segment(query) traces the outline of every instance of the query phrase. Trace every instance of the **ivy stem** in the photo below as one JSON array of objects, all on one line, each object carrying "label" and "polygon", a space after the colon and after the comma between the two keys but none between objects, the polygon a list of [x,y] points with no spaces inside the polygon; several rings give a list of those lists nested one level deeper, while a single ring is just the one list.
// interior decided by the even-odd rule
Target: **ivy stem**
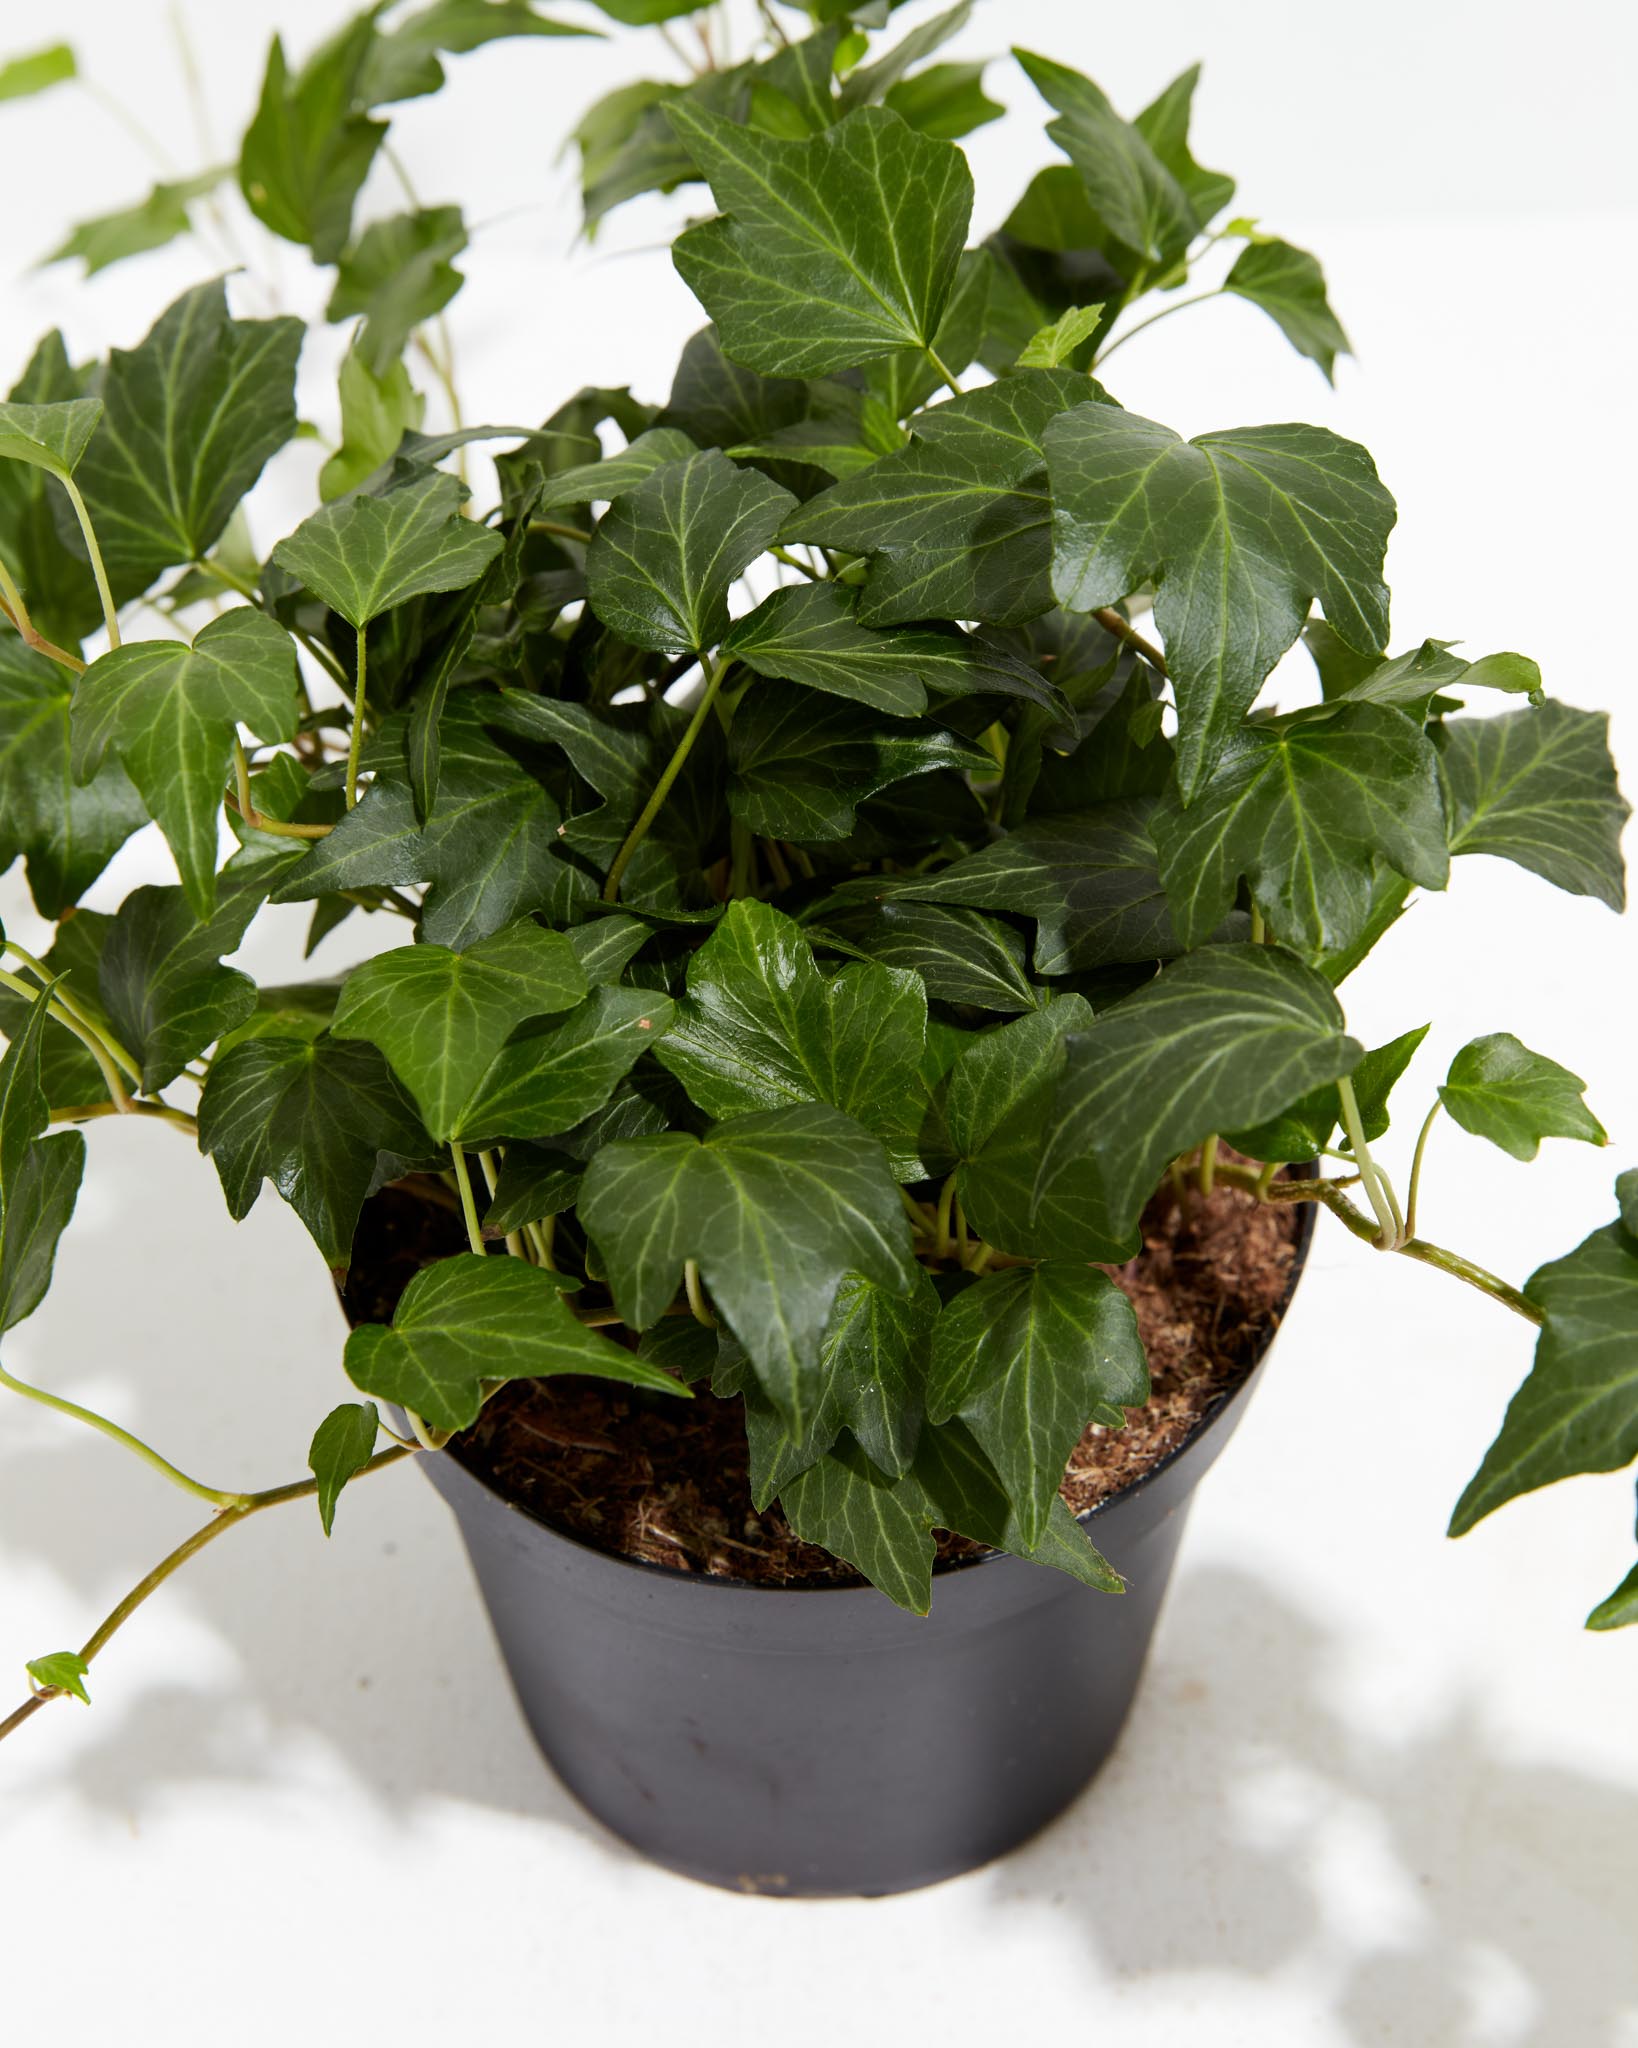
[{"label": "ivy stem", "polygon": [[948,1258],[951,1248],[951,1228],[958,1173],[953,1172],[945,1179],[937,1203],[934,1255],[941,1260]]},{"label": "ivy stem", "polygon": [[609,871],[602,890],[602,901],[617,903],[621,880],[633,856],[658,816],[709,716],[730,664],[729,656],[719,656],[714,665],[707,662],[708,679],[685,729],[654,790],[621,846]]},{"label": "ivy stem", "polygon": [[0,609],[11,621],[26,645],[77,673],[83,673],[87,665],[81,658],[47,640],[33,625],[20,591],[4,565],[0,562]]},{"label": "ivy stem", "polygon": [[1426,1146],[1432,1128],[1442,1108],[1441,1099],[1436,1096],[1432,1106],[1420,1129],[1414,1150],[1407,1195],[1405,1218],[1405,1233],[1408,1238],[1415,1238],[1420,1184]]},{"label": "ivy stem", "polygon": [[486,1248],[477,1214],[474,1195],[463,1146],[458,1140],[451,1139],[448,1144],[460,1198],[461,1206],[471,1252],[486,1257]]},{"label": "ivy stem", "polygon": [[[141,1071],[133,1056],[108,1033],[68,990],[62,977],[56,977],[50,1000],[94,1036],[117,1065],[121,1067],[132,1081],[140,1085]],[[27,969],[38,977],[42,984],[53,984],[53,973],[45,964],[8,936],[4,944]]]},{"label": "ivy stem", "polygon": [[923,349],[931,366],[953,395],[958,396],[962,395],[962,387],[956,377],[942,361],[932,344],[928,342]]},{"label": "ivy stem", "polygon": [[1197,1176],[1201,1198],[1209,1198],[1214,1189],[1220,1145],[1219,1135],[1213,1132],[1202,1144]]},{"label": "ivy stem", "polygon": [[1267,927],[1262,913],[1254,902],[1250,909],[1250,943],[1258,945],[1267,943]]},{"label": "ivy stem", "polygon": [[100,1037],[82,1025],[43,990],[8,971],[0,970],[0,984],[32,1002],[46,1000],[48,1015],[78,1039],[96,1062],[114,1108],[123,1113],[130,1109],[130,1098],[122,1082],[119,1071]]},{"label": "ivy stem", "polygon": [[238,1509],[247,1497],[238,1493],[213,1489],[189,1477],[149,1445],[110,1419],[76,1403],[20,1380],[0,1366],[0,1385],[55,1412],[87,1424],[133,1452],[153,1469],[187,1493],[218,1508]]},{"label": "ivy stem", "polygon": [[196,1133],[198,1128],[197,1118],[185,1111],[163,1102],[135,1099],[127,1096],[122,1103],[111,1101],[87,1104],[74,1104],[50,1108],[49,1121],[58,1124],[76,1124],[115,1114],[125,1114],[158,1118],[170,1122],[190,1134]]},{"label": "ivy stem", "polygon": [[542,518],[532,518],[529,522],[529,531],[542,532],[552,536],[571,540],[587,545],[593,537],[589,531],[573,525]]},{"label": "ivy stem", "polygon": [[357,805],[358,797],[358,773],[364,733],[364,714],[367,690],[367,637],[368,623],[357,629],[356,642],[355,675],[352,696],[352,714],[346,770],[345,793],[346,806],[349,810]]},{"label": "ivy stem", "polygon": [[243,743],[236,732],[233,741],[233,762],[238,813],[249,826],[256,822],[256,812],[251,796],[249,763]]},{"label": "ivy stem", "polygon": [[247,805],[245,791],[227,791],[224,796],[225,807],[240,816],[251,829],[268,835],[312,841],[328,836],[335,827],[327,823],[306,824],[288,823],[270,818]]},{"label": "ivy stem", "polygon": [[715,1329],[718,1325],[715,1315],[706,1299],[701,1281],[698,1262],[692,1259],[685,1262],[684,1271],[685,1289],[690,1311],[696,1321],[707,1328]]},{"label": "ivy stem", "polygon": [[1343,1121],[1363,1189],[1377,1221],[1379,1247],[1390,1250],[1399,1249],[1406,1234],[1403,1218],[1385,1176],[1371,1156],[1351,1079],[1345,1075],[1337,1082]]},{"label": "ivy stem", "polygon": [[[257,1493],[238,1497],[171,1552],[130,1591],[93,1633],[78,1653],[83,1663],[89,1666],[120,1628],[171,1575],[227,1529],[268,1508],[315,1495],[319,1487],[316,1477]],[[1,1741],[38,1710],[63,1694],[63,1688],[47,1687],[39,1691],[0,1724]],[[396,1447],[373,1456],[358,1477],[415,1454],[407,1447]]]},{"label": "ivy stem", "polygon": [[86,506],[70,475],[53,471],[65,490],[86,544],[102,610],[111,650],[117,650],[121,644],[117,615],[103,560]]},{"label": "ivy stem", "polygon": [[1137,631],[1122,614],[1110,607],[1094,609],[1090,615],[1110,634],[1129,646],[1145,660],[1151,668],[1164,679],[1170,675],[1164,657],[1158,648]]},{"label": "ivy stem", "polygon": [[773,545],[767,550],[774,558],[787,566],[795,569],[813,581],[827,580],[824,573],[798,557],[791,550],[779,545]]},{"label": "ivy stem", "polygon": [[899,1189],[902,1202],[909,1217],[914,1235],[927,1236],[932,1234],[933,1230],[926,1207],[914,1199],[902,1185]]},{"label": "ivy stem", "polygon": [[1186,308],[1222,295],[1225,287],[1217,286],[1166,305],[1133,325],[1109,344],[1095,360],[1095,367],[1100,367],[1128,341],[1144,330]]},{"label": "ivy stem", "polygon": [[[498,1184],[498,1171],[493,1151],[483,1148],[478,1154],[480,1168],[483,1174],[488,1194],[492,1204]],[[530,1257],[520,1233],[516,1230],[505,1233],[504,1240],[508,1254],[528,1262]]]}]

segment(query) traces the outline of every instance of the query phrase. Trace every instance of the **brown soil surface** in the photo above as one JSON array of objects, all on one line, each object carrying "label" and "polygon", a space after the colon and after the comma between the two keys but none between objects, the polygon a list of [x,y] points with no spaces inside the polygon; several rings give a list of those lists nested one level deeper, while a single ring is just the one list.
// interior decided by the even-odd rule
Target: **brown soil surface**
[{"label": "brown soil surface", "polygon": [[[489,1401],[477,1425],[453,1443],[453,1455],[531,1513],[597,1547],[674,1569],[776,1584],[860,1583],[852,1570],[794,1536],[776,1505],[759,1514],[752,1508],[740,1401],[717,1399],[702,1387],[688,1403],[599,1380],[567,1377],[511,1384]],[[1182,1220],[1170,1193],[1159,1194],[1145,1216],[1143,1252],[1112,1275],[1133,1300],[1149,1360],[1153,1394],[1122,1430],[1091,1426],[1070,1461],[1061,1492],[1076,1513],[1127,1487],[1172,1451],[1245,1376],[1270,1339],[1289,1285],[1300,1213],[1221,1186]],[[386,1320],[415,1270],[464,1246],[463,1229],[441,1186],[412,1180],[384,1190],[366,1206],[356,1261],[342,1289],[343,1305],[354,1322]],[[981,1546],[950,1536],[938,1544],[941,1560],[974,1555]]]}]

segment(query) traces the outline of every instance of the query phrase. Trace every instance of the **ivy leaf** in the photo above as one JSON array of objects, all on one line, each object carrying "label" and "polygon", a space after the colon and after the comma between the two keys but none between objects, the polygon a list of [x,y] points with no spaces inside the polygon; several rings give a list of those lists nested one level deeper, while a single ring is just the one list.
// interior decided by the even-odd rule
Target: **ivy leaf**
[{"label": "ivy leaf", "polygon": [[1028,981],[1023,940],[1010,926],[976,911],[890,900],[875,906],[826,918],[821,942],[835,942],[883,965],[917,973],[931,998],[1011,1014],[1035,1009],[1043,995]]},{"label": "ivy leaf", "polygon": [[79,75],[73,49],[67,44],[60,43],[8,61],[0,69],[0,102],[32,96]]},{"label": "ivy leaf", "polygon": [[73,474],[102,416],[101,400],[91,397],[36,404],[12,402],[0,403],[0,460],[23,461],[60,478]]},{"label": "ivy leaf", "polygon": [[521,1261],[464,1253],[427,1265],[409,1282],[389,1326],[366,1324],[351,1331],[342,1361],[350,1379],[364,1392],[405,1406],[433,1428],[457,1431],[477,1420],[486,1384],[566,1373],[610,1379],[687,1398],[688,1390],[668,1374],[640,1360],[636,1353],[581,1325],[563,1300],[562,1289],[574,1282]]},{"label": "ivy leaf", "polygon": [[403,214],[369,226],[340,258],[336,282],[325,315],[332,323],[361,314],[364,322],[355,345],[375,379],[384,379],[403,350],[414,328],[437,315],[458,292],[465,278],[451,263],[467,246],[467,235],[459,206],[444,206]]},{"label": "ivy leaf", "polygon": [[1202,68],[1197,63],[1183,72],[1136,117],[1133,124],[1186,195],[1203,228],[1233,199],[1235,182],[1225,174],[1201,167],[1191,154],[1188,138],[1194,95]]},{"label": "ivy leaf", "polygon": [[1082,1159],[1090,1159],[1116,1232],[1132,1227],[1169,1161],[1216,1130],[1256,1124],[1316,1086],[1353,1070],[1363,1049],[1344,1032],[1342,1014],[1330,987],[1319,975],[1276,947],[1228,945],[1211,947],[1172,962],[1151,982],[1098,1016],[1087,1031],[1070,1040],[1034,1184],[1037,1208]]},{"label": "ivy leaf", "polygon": [[[89,1696],[83,1681],[90,1668],[85,1659],[75,1652],[63,1651],[30,1661],[25,1667],[27,1673],[41,1689],[52,1689],[66,1693],[89,1705]],[[0,74],[0,87],[4,82],[4,74]],[[8,96],[0,90],[0,97]]]},{"label": "ivy leaf", "polygon": [[1019,1520],[1024,1542],[1031,1549],[1040,1540],[1069,1457],[1090,1421],[1124,1428],[1126,1410],[1148,1400],[1149,1376],[1132,1302],[1109,1278],[1092,1268],[1049,1261],[983,1277],[944,1306],[935,1330],[927,1394],[927,1418],[936,1425],[959,1414],[994,1464]]},{"label": "ivy leaf", "polygon": [[908,1291],[912,1278],[907,1220],[884,1154],[854,1120],[825,1104],[806,1102],[785,1109],[728,1118],[699,1141],[683,1132],[616,1141],[601,1148],[588,1167],[578,1213],[602,1256],[621,1317],[638,1331],[655,1323],[678,1289],[685,1260],[694,1258],[714,1301],[752,1360],[759,1380],[796,1436],[804,1430],[818,1391],[823,1334],[844,1276],[855,1272],[893,1291]]},{"label": "ivy leaf", "polygon": [[1314,256],[1279,239],[1258,239],[1241,251],[1223,284],[1224,290],[1252,301],[1272,317],[1295,349],[1318,365],[1329,382],[1334,382],[1335,356],[1351,352],[1347,335],[1330,307],[1322,268]]},{"label": "ivy leaf", "polygon": [[954,141],[1003,116],[1007,109],[988,97],[984,89],[985,63],[979,62],[937,64],[893,84],[883,96],[883,104],[923,135]]},{"label": "ivy leaf", "polygon": [[29,885],[36,906],[47,918],[60,918],[99,875],[125,840],[147,820],[147,808],[118,762],[109,762],[86,786],[76,784],[70,769],[70,673],[9,637],[0,641],[0,871],[22,856],[27,862]]},{"label": "ivy leaf", "polygon": [[357,490],[396,454],[406,432],[419,428],[425,415],[425,398],[415,390],[403,362],[392,360],[379,377],[371,369],[356,340],[343,361],[338,380],[342,430],[341,443],[324,464],[319,475],[320,498],[327,502]]},{"label": "ivy leaf", "polygon": [[292,75],[277,34],[270,47],[258,108],[240,146],[239,181],[248,206],[262,223],[284,239],[309,247],[317,264],[335,263],[347,243],[354,204],[388,128],[386,123],[371,120],[361,109],[363,72],[377,41],[373,9],[356,17]]},{"label": "ivy leaf", "polygon": [[659,24],[699,10],[703,0],[593,0],[603,13],[627,26],[646,26]]},{"label": "ivy leaf", "polygon": [[221,165],[184,180],[157,182],[141,202],[76,224],[65,239],[42,261],[43,266],[74,259],[82,260],[86,278],[129,257],[170,244],[192,230],[190,207],[233,175],[232,165]]},{"label": "ivy leaf", "polygon": [[77,1131],[41,1138],[49,1120],[49,1107],[41,1085],[41,1049],[48,1020],[44,994],[29,1004],[28,1015],[0,1061],[0,1332],[15,1326],[33,1312],[49,1288],[57,1243],[72,1214],[84,1168],[85,1144]]},{"label": "ivy leaf", "polygon": [[823,133],[801,141],[769,138],[679,100],[665,107],[674,132],[707,178],[723,217],[686,231],[673,248],[675,266],[709,311],[729,355],[756,371],[783,376],[823,376],[905,348],[923,348],[933,342],[965,240],[973,196],[972,178],[960,149],[917,133],[896,115],[878,108],[859,108]]},{"label": "ivy leaf", "polygon": [[242,722],[263,741],[289,740],[296,732],[299,713],[298,679],[294,647],[286,632],[262,611],[239,606],[204,627],[192,644],[171,640],[129,643],[99,657],[85,672],[74,693],[72,713],[73,770],[82,784],[100,772],[110,751],[116,753],[172,849],[189,903],[200,917],[208,917],[215,900],[218,823],[237,725]]},{"label": "ivy leaf", "polygon": [[668,464],[684,460],[698,452],[688,436],[675,427],[659,427],[642,432],[616,454],[565,469],[550,478],[542,491],[538,510],[548,512],[594,502],[612,502]]},{"label": "ivy leaf", "polygon": [[1068,308],[1055,322],[1038,330],[1016,359],[1020,368],[1057,368],[1067,366],[1078,349],[1096,333],[1103,320],[1105,308],[1101,305]]},{"label": "ivy leaf", "polygon": [[562,1017],[525,1026],[498,1053],[459,1111],[459,1135],[471,1143],[488,1145],[500,1139],[538,1138],[570,1129],[602,1108],[638,1058],[667,1031],[673,1011],[669,999],[655,991],[602,987]]},{"label": "ivy leaf", "polygon": [[531,1018],[571,1009],[586,996],[588,985],[568,938],[524,919],[457,953],[439,945],[415,944],[380,954],[352,970],[344,985],[332,1028],[339,1039],[367,1039],[381,1050],[414,1097],[430,1134],[443,1141],[459,1135],[460,1113],[514,1030]]},{"label": "ivy leaf", "polygon": [[325,1536],[331,1536],[337,1502],[344,1487],[367,1467],[373,1455],[380,1426],[379,1412],[374,1403],[338,1405],[319,1425],[309,1450],[308,1464],[318,1483],[317,1502]]},{"label": "ivy leaf", "polygon": [[1055,420],[1045,433],[1054,505],[1053,587],[1065,608],[1084,612],[1117,603],[1150,580],[1159,584],[1154,604],[1178,708],[1178,779],[1184,802],[1192,802],[1276,661],[1295,640],[1317,595],[1332,629],[1351,647],[1375,653],[1388,637],[1388,597],[1381,566],[1396,509],[1365,450],[1321,428],[1296,425],[1230,430],[1183,441],[1168,428],[1105,404],[1082,404]]},{"label": "ivy leaf", "polygon": [[779,1502],[795,1535],[848,1562],[897,1605],[916,1615],[927,1615],[931,1604],[931,1575],[935,1552],[931,1512],[923,1491],[913,1479],[894,1480],[876,1469],[858,1445],[846,1442],[783,1485]]},{"label": "ivy leaf", "polygon": [[[32,463],[0,462],[0,556],[22,593],[36,629],[65,646],[75,647],[101,618],[101,608],[86,555],[74,552],[58,531],[52,500],[61,495],[52,485],[48,471]],[[74,399],[83,394],[87,377],[70,363],[60,332],[52,331],[41,340],[9,397],[14,404],[38,405]]]},{"label": "ivy leaf", "polygon": [[618,498],[598,526],[585,556],[589,601],[599,619],[633,645],[664,653],[701,652],[717,644],[728,629],[728,593],[737,576],[770,545],[794,500],[789,493],[752,471],[740,470],[718,451],[709,449],[665,465]]},{"label": "ivy leaf", "polygon": [[881,630],[859,623],[855,594],[829,580],[780,589],[731,627],[720,650],[762,675],[798,683],[899,716],[912,716],[926,709],[929,693],[949,697],[983,694],[1032,696],[1051,705],[1056,697],[1038,675],[1003,652],[952,629],[909,627]]},{"label": "ivy leaf", "polygon": [[1543,1137],[1564,1136],[1603,1146],[1608,1134],[1584,1102],[1585,1083],[1563,1066],[1528,1049],[1511,1033],[1494,1033],[1473,1040],[1456,1053],[1438,1098],[1461,1128],[1486,1139],[1517,1159],[1533,1160]]},{"label": "ivy leaf", "polygon": [[860,65],[848,72],[842,86],[840,103],[844,111],[882,101],[891,88],[904,79],[909,72],[968,25],[972,11],[972,0],[961,1],[909,30],[892,48],[870,65]]},{"label": "ivy leaf", "polygon": [[50,1107],[41,1083],[41,1049],[49,1015],[44,992],[28,1002],[22,1027],[15,1032],[0,1063],[0,1218],[4,1215],[33,1143],[48,1128]]},{"label": "ivy leaf", "polygon": [[939,770],[994,772],[994,759],[985,749],[925,720],[867,720],[843,702],[794,686],[767,684],[756,690],[739,708],[729,735],[729,808],[754,831],[765,836],[812,842],[843,839],[854,830],[856,804],[892,784]]},{"label": "ivy leaf", "polygon": [[372,107],[435,93],[445,82],[445,71],[438,59],[440,54],[464,54],[503,38],[590,36],[597,31],[561,23],[536,13],[527,0],[437,0],[405,19],[388,34],[376,36],[365,63],[361,96]]},{"label": "ivy leaf", "polygon": [[[236,506],[260,475],[265,463],[295,432],[294,378],[304,330],[300,320],[237,321],[228,314],[224,284],[219,280],[195,288],[173,303],[134,351],[113,350],[97,387],[104,413],[77,472],[117,603],[141,594],[165,568],[202,559],[220,539]],[[58,511],[67,532],[66,505]]]},{"label": "ivy leaf", "polygon": [[1638,1457],[1638,1242],[1615,1222],[1593,1233],[1568,1255],[1537,1269],[1523,1290],[1545,1317],[1531,1371],[1511,1401],[1499,1433],[1454,1510],[1449,1533],[1459,1537],[1507,1501],[1568,1476],[1619,1469]]},{"label": "ivy leaf", "polygon": [[1392,658],[1364,656],[1346,647],[1322,621],[1312,621],[1305,629],[1303,639],[1314,657],[1326,702],[1340,701],[1394,705],[1423,723],[1435,708],[1458,708],[1446,700],[1444,693],[1454,689],[1491,688],[1539,699],[1541,692],[1540,666],[1523,655],[1502,652],[1471,663],[1449,651],[1453,643],[1429,638],[1416,649]]},{"label": "ivy leaf", "polygon": [[320,509],[273,549],[271,558],[356,629],[416,595],[465,589],[483,572],[503,546],[502,536],[459,515],[462,487],[455,475],[428,469],[380,497],[363,492]]},{"label": "ivy leaf", "polygon": [[1622,1224],[1634,1238],[1638,1240],[1638,1167],[1624,1172],[1616,1180],[1616,1193]]},{"label": "ivy leaf", "polygon": [[[1262,1162],[1291,1163],[1316,1158],[1342,1120],[1340,1093],[1335,1085],[1326,1085],[1303,1096],[1276,1117],[1256,1127],[1230,1134],[1228,1142],[1236,1149]],[[1360,1121],[1367,1141],[1373,1143],[1390,1129],[1388,1097],[1431,1028],[1425,1024],[1365,1053],[1351,1075]]]},{"label": "ivy leaf", "polygon": [[341,1043],[325,1033],[314,1039],[266,1036],[237,1044],[214,1059],[199,1105],[199,1149],[214,1159],[230,1213],[239,1221],[250,1212],[266,1177],[297,1212],[330,1267],[346,1266],[360,1210],[368,1194],[413,1168],[442,1161],[404,1091],[374,1046]]},{"label": "ivy leaf", "polygon": [[1635,1566],[1620,1586],[1590,1613],[1585,1625],[1590,1630],[1605,1631],[1638,1624],[1638,1566]]},{"label": "ivy leaf", "polygon": [[219,884],[216,908],[206,920],[198,919],[180,887],[143,887],[128,895],[108,927],[101,949],[98,978],[101,997],[117,1036],[141,1064],[143,1088],[151,1093],[169,1084],[189,1060],[251,1014],[256,1002],[255,984],[246,975],[219,963],[239,946],[262,895],[262,885],[246,876]]},{"label": "ivy leaf", "polygon": [[828,1103],[888,1142],[904,1130],[906,1100],[915,1101],[925,1042],[926,998],[917,977],[862,961],[831,976],[821,975],[799,925],[770,905],[744,898],[733,900],[720,924],[689,959],[686,996],[655,1055],[709,1117],[723,1118],[803,1104]]},{"label": "ivy leaf", "polygon": [[1625,907],[1625,882],[1619,839],[1630,809],[1620,793],[1609,749],[1607,716],[1551,702],[1492,718],[1445,720],[1439,736],[1453,854],[1488,853],[1510,859],[1568,892],[1591,896],[1618,911]]},{"label": "ivy leaf", "polygon": [[[100,1024],[107,1021],[97,991],[101,950],[112,919],[94,911],[81,910],[61,924],[42,962],[53,978],[72,973],[75,999]],[[49,1102],[61,1105],[97,1101],[106,1091],[99,1067],[85,1047],[55,1020],[46,1023],[41,1048],[41,1084]],[[26,1025],[31,1005],[9,989],[0,989],[0,1035],[13,1040]]]},{"label": "ivy leaf", "polygon": [[927,1274],[919,1271],[907,1296],[857,1274],[846,1275],[839,1288],[822,1344],[821,1366],[834,1392],[839,1425],[848,1428],[874,1466],[893,1476],[908,1470],[920,1436],[927,1374],[941,1305]]},{"label": "ivy leaf", "polygon": [[860,598],[858,617],[867,626],[925,619],[980,619],[1004,625],[1034,618],[1052,605],[1050,538],[1052,511],[1044,438],[1049,423],[1071,406],[1126,419],[1114,406],[1080,404],[1099,395],[1098,387],[1080,372],[1029,369],[918,414],[909,447],[817,496],[785,521],[782,539],[841,548],[871,557],[871,571]]},{"label": "ivy leaf", "polygon": [[1201,943],[1233,906],[1242,876],[1249,882],[1252,900],[1282,942],[1307,955],[1348,947],[1368,920],[1378,861],[1425,887],[1441,890],[1449,880],[1445,822],[1435,751],[1414,720],[1387,705],[1348,705],[1329,716],[1247,724],[1230,736],[1216,765],[1186,810],[1174,795],[1161,800],[1152,823],[1161,873],[1181,941],[1190,948]]}]

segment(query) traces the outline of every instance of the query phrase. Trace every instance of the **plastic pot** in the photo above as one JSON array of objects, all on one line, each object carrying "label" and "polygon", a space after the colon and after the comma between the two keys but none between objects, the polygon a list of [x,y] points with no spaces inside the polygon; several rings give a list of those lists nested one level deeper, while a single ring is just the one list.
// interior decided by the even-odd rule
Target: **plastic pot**
[{"label": "plastic pot", "polygon": [[[459,1463],[459,1446],[421,1462],[456,1515],[524,1713],[544,1753],[569,1791],[615,1834],[661,1864],[720,1887],[796,1896],[883,1895],[926,1885],[979,1866],[1023,1842],[1070,1805],[1111,1752],[1132,1704],[1195,1489],[1232,1434],[1267,1356],[1162,1462],[1084,1517],[1098,1546],[1129,1582],[1124,1596],[1099,1595],[1056,1572],[995,1552],[938,1569],[929,1617],[910,1616],[869,1587],[780,1588],[673,1571],[601,1552],[529,1515]],[[1313,1212],[1305,1206],[1282,1314],[1306,1260]]]}]

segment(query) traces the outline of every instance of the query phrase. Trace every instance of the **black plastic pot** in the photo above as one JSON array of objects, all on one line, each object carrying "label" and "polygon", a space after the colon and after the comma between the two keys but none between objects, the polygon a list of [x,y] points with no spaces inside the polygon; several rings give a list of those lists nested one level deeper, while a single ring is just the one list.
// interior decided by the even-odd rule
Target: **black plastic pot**
[{"label": "black plastic pot", "polygon": [[[778,1588],[676,1572],[600,1552],[534,1518],[463,1467],[455,1450],[421,1461],[457,1517],[526,1718],[561,1780],[596,1817],[644,1854],[687,1875],[736,1890],[801,1896],[889,1894],[932,1883],[981,1865],[1024,1841],[1067,1807],[1110,1754],[1132,1703],[1195,1489],[1236,1426],[1264,1360],[1162,1463],[1085,1517],[1096,1544],[1129,1581],[1123,1597],[1100,1595],[1048,1569],[997,1553],[939,1569],[929,1617],[910,1616],[867,1587]],[[1305,1205],[1286,1303],[1307,1257],[1312,1211]]]}]

